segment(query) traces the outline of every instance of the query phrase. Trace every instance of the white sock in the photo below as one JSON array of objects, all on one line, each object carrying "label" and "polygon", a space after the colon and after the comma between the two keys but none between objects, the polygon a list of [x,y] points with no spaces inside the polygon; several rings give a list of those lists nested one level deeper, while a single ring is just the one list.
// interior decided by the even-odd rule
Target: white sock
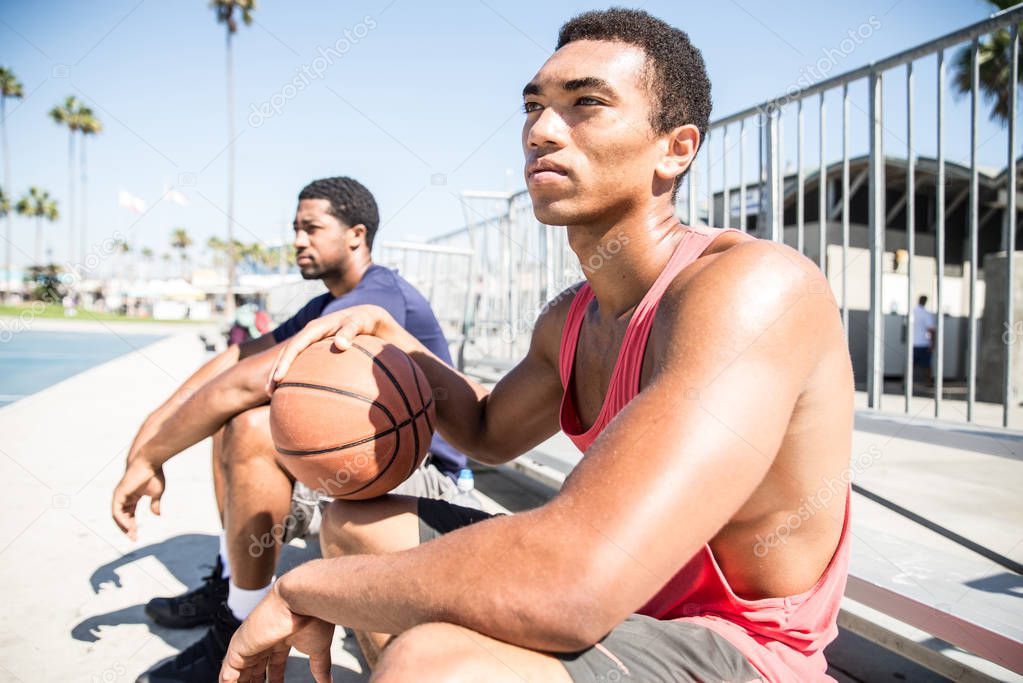
[{"label": "white sock", "polygon": [[228,554],[226,538],[226,534],[222,531],[219,537],[219,555],[222,566],[221,578],[227,578],[231,576],[230,562]]},{"label": "white sock", "polygon": [[262,588],[252,590],[239,588],[232,580],[229,584],[229,590],[227,602],[228,607],[237,619],[244,620],[255,608],[262,599],[269,593],[274,577],[268,585]]}]

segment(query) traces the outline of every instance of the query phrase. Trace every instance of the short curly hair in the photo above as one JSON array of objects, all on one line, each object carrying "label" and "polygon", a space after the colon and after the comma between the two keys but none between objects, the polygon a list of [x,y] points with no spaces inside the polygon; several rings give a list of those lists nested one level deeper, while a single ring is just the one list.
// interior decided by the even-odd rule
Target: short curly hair
[{"label": "short curly hair", "polygon": [[349,227],[361,224],[365,225],[367,247],[371,249],[373,240],[379,224],[379,212],[377,204],[371,192],[359,182],[349,177],[340,176],[315,180],[303,188],[299,194],[299,200],[308,199],[323,199],[328,201],[330,205],[329,213]]},{"label": "short curly hair", "polygon": [[[701,143],[705,139],[712,107],[711,85],[701,53],[691,42],[687,34],[642,10],[615,7],[606,10],[590,11],[576,16],[562,26],[558,34],[557,49],[575,41],[583,40],[616,41],[639,47],[645,52],[647,60],[646,84],[652,95],[650,124],[656,134],[661,135],[681,125],[694,125],[699,129]],[[673,200],[685,173],[676,178],[672,196]]]}]

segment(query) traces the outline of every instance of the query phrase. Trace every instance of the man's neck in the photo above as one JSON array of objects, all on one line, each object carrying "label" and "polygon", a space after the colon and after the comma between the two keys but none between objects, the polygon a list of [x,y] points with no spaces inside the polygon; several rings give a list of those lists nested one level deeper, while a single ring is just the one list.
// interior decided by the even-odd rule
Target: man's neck
[{"label": "man's neck", "polygon": [[343,272],[332,273],[326,274],[321,278],[331,295],[336,298],[349,292],[357,286],[370,266],[373,265],[369,254],[354,256]]},{"label": "man's neck", "polygon": [[628,216],[607,225],[568,226],[568,242],[579,259],[581,267],[596,298],[600,317],[610,316],[617,319],[633,310],[665,267],[685,231],[685,229],[669,208],[637,215]]}]

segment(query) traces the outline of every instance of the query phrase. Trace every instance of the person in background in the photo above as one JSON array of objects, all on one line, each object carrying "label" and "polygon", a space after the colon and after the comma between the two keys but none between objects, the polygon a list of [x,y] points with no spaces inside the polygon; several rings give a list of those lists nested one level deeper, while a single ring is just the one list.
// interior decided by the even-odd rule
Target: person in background
[{"label": "person in background", "polygon": [[935,315],[926,309],[927,295],[921,295],[918,300],[918,304],[913,310],[912,342],[913,346],[913,363],[914,367],[926,372],[927,386],[933,386],[932,353],[934,343]]}]

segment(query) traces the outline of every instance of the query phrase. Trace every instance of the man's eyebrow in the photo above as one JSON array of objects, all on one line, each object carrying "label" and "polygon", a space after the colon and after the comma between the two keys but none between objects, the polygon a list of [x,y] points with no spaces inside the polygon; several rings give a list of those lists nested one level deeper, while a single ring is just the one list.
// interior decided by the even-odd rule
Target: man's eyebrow
[{"label": "man's eyebrow", "polygon": [[541,94],[541,89],[539,85],[534,82],[530,82],[524,87],[522,92],[522,96],[525,97],[529,95],[537,95]]},{"label": "man's eyebrow", "polygon": [[[565,81],[560,87],[566,91],[574,91],[584,89],[597,89],[606,91],[613,94],[615,90],[607,81],[598,77],[588,76]],[[523,89],[522,93],[523,97],[542,94],[542,88],[535,82],[529,82]]]},{"label": "man's eyebrow", "polygon": [[616,92],[606,80],[596,77],[589,76],[566,81],[562,86],[564,90],[573,91],[583,89],[599,89],[611,92]]}]

